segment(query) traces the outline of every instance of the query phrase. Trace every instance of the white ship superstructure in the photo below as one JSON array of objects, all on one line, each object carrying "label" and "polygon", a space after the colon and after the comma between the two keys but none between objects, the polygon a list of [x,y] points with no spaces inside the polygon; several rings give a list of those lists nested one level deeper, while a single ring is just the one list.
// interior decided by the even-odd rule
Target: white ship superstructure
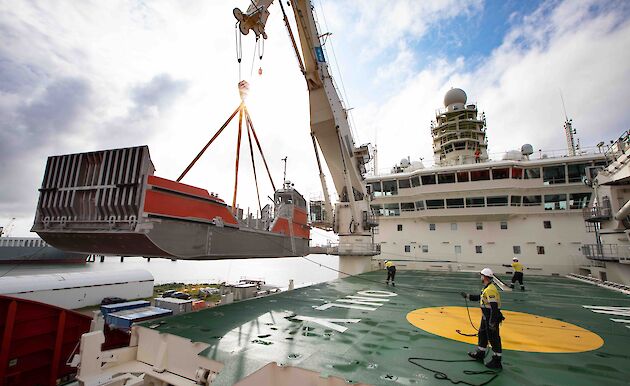
[{"label": "white ship superstructure", "polygon": [[523,145],[520,151],[509,151],[498,161],[488,160],[485,115],[479,113],[476,104],[466,104],[467,98],[463,89],[452,89],[445,96],[445,109],[439,110],[431,128],[436,167],[423,168],[421,163],[404,160],[393,168],[390,174],[368,177],[368,183],[373,199],[371,206],[380,217],[374,240],[381,245],[382,254],[377,258],[394,260],[399,268],[439,270],[477,270],[488,266],[499,272],[510,271],[501,265],[510,263],[513,257],[518,257],[530,273],[549,275],[576,273],[589,264],[581,245],[593,242],[593,226],[584,222],[582,212],[592,200],[592,189],[583,182],[606,165],[606,154],[597,150],[591,153],[574,149],[561,156],[535,152],[530,144]]}]

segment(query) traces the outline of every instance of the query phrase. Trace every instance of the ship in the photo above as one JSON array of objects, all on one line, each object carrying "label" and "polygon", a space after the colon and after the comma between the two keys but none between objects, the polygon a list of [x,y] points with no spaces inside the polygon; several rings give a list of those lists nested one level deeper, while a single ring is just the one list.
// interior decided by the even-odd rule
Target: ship
[{"label": "ship", "polygon": [[36,237],[0,237],[0,264],[85,264],[88,254],[63,251],[50,245],[40,238]]},{"label": "ship", "polygon": [[[488,266],[496,272],[509,272],[503,265],[518,257],[530,274],[559,276],[571,273],[590,274],[591,270],[590,251],[585,245],[591,244],[598,227],[591,222],[584,222],[583,213],[597,201],[592,188],[584,182],[593,180],[610,163],[612,155],[604,147],[580,148],[576,145],[571,120],[566,120],[567,150],[559,152],[534,151],[532,144],[524,144],[517,150],[507,151],[497,160],[491,159],[487,152],[488,140],[485,113],[480,113],[477,104],[469,103],[464,89],[452,88],[444,95],[444,107],[438,110],[430,128],[435,162],[433,167],[424,167],[422,162],[403,159],[388,172],[370,176],[366,179],[372,198],[371,207],[379,218],[379,225],[375,232],[375,241],[380,244],[382,253],[373,263],[377,264],[386,259],[394,261],[398,266],[413,269],[455,271],[478,271]],[[615,277],[620,283],[628,280]]]},{"label": "ship", "polygon": [[104,255],[136,256],[191,260],[230,259],[252,257],[302,256],[307,254],[310,230],[307,221],[306,201],[288,180],[274,195],[274,208],[267,204],[262,210],[260,218],[255,218],[249,213],[245,219],[242,209],[229,206],[220,198],[204,189],[153,175],[155,170],[147,145],[134,147],[62,155],[48,157],[32,230],[48,243],[65,251]]},{"label": "ship", "polygon": [[[319,265],[339,273],[340,279],[190,313],[141,322],[131,326],[129,346],[105,350],[103,331],[86,332],[68,362],[76,365],[79,385],[240,385],[274,386],[295,385],[332,386],[351,385],[506,385],[591,384],[626,385],[630,376],[628,348],[630,344],[630,288],[610,279],[616,273],[623,279],[626,262],[617,252],[630,246],[627,229],[630,146],[626,137],[614,148],[590,155],[576,149],[565,157],[535,157],[530,145],[500,161],[488,161],[484,120],[457,89],[434,128],[440,165],[431,170],[411,170],[404,164],[392,175],[364,177],[370,156],[366,146],[355,146],[344,107],[329,73],[324,45],[327,34],[320,34],[311,1],[295,0],[288,3],[294,12],[301,50],[297,46],[282,2],[278,2],[308,87],[311,111],[311,133],[319,167],[318,144],[332,175],[339,200],[334,210],[326,196],[319,206],[318,223],[340,235],[338,268]],[[155,179],[148,172],[145,179],[130,181],[100,181],[81,189],[82,184],[49,186],[44,178],[34,227],[45,239],[84,245],[93,232],[99,248],[107,248],[103,234],[124,245],[119,236],[127,233],[159,245],[150,234],[152,227],[132,229],[126,222],[146,221],[152,225],[172,218],[180,224],[198,222],[200,209],[193,218],[154,211],[141,201],[124,197],[149,197],[152,191],[168,191],[170,195],[190,198],[190,188]],[[478,292],[481,288],[479,266],[494,266],[500,280],[508,277],[499,264],[523,253],[527,291],[501,291],[504,320],[500,330],[504,343],[503,371],[488,370],[483,364],[466,356],[475,347],[481,311],[459,294]],[[265,26],[272,0],[253,0],[247,11],[233,10],[240,33],[266,37]],[[384,258],[393,259],[400,268],[394,286],[388,286],[378,265]],[[71,212],[77,205],[94,203],[96,227]],[[442,231],[446,223],[452,233],[423,245],[424,233]],[[68,159],[58,167],[57,180],[67,180],[64,167],[73,170],[74,161]],[[124,173],[124,166],[100,167],[101,175]],[[440,247],[471,256],[446,259]],[[560,229],[562,238],[550,245],[553,235],[542,235]],[[596,266],[607,274],[606,281],[587,268]],[[437,250],[430,260],[415,255]],[[459,133],[471,136],[461,148]],[[414,224],[426,224],[412,237]],[[475,236],[455,236],[460,227],[463,235],[472,231]],[[462,111],[470,113],[469,118],[457,118]],[[590,234],[577,226],[596,228]],[[399,236],[384,237],[390,231]],[[474,233],[488,231],[488,237]],[[77,200],[82,195],[95,198]]]}]

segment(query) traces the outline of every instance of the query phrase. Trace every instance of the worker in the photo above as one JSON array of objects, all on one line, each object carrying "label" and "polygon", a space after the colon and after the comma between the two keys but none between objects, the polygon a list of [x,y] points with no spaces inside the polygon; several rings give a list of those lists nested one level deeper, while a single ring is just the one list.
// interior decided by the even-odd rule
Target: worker
[{"label": "worker", "polygon": [[385,267],[387,271],[387,277],[386,284],[389,285],[390,278],[393,286],[395,287],[395,281],[394,283],[396,271],[396,267],[392,261],[388,260],[385,263]]},{"label": "worker", "polygon": [[500,310],[501,304],[499,291],[493,282],[494,275],[490,268],[484,268],[480,273],[484,287],[479,295],[468,294],[464,292],[460,292],[463,297],[472,301],[480,300],[480,305],[482,312],[482,316],[478,332],[478,344],[476,349],[468,354],[472,358],[479,361],[483,361],[486,355],[488,343],[490,343],[493,353],[492,359],[485,366],[491,369],[502,369],[501,359],[502,351],[499,327],[504,318]]},{"label": "worker", "polygon": [[479,148],[477,147],[474,153],[475,161],[475,163],[479,163],[480,161],[481,152]]},{"label": "worker", "polygon": [[513,290],[515,286],[515,282],[519,281],[521,291],[525,291],[525,288],[523,284],[523,267],[522,263],[520,263],[518,258],[514,257],[511,265],[504,265],[506,264],[502,265],[506,267],[511,267],[513,270],[513,277],[512,277],[510,286]]}]

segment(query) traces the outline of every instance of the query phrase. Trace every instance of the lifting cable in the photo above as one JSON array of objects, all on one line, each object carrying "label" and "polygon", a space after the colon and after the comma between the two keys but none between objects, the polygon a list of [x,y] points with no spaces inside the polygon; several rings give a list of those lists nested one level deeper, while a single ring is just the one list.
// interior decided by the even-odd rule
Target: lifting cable
[{"label": "lifting cable", "polygon": [[260,199],[259,188],[257,179],[257,175],[254,156],[252,141],[251,136],[251,127],[249,123],[249,120],[246,119],[246,124],[248,140],[250,152],[250,155],[252,163],[254,177],[256,188],[257,198],[258,200],[259,210],[262,217],[262,208]]},{"label": "lifting cable", "polygon": [[213,136],[210,140],[201,150],[197,155],[191,162],[177,179],[176,181],[180,182],[184,177],[201,157],[207,149],[214,141],[223,131],[228,125],[236,115],[245,106],[242,102],[237,108],[230,116],[221,127]]},{"label": "lifting cable", "polygon": [[242,131],[243,111],[242,107],[239,112],[238,132],[236,152],[235,163],[235,177],[233,198],[232,205],[232,212],[236,217],[237,212],[236,203],[238,183],[238,178],[240,155],[240,150]]},{"label": "lifting cable", "polygon": [[232,205],[232,212],[236,215],[236,202],[238,190],[238,180],[240,161],[240,151],[242,138],[243,120],[244,118],[246,127],[255,182],[259,209],[262,215],[262,208],[255,164],[255,160],[252,141],[251,137],[253,136],[267,172],[271,184],[275,193],[276,187],[272,177],[261,145],[254,128],[250,115],[244,102],[242,102],[234,111],[219,129],[205,145],[175,181],[179,182],[182,180],[206,151],[209,147],[219,136],[234,118],[238,112],[239,118],[237,143],[236,147],[235,168],[235,178]]},{"label": "lifting cable", "polygon": [[273,189],[275,193],[276,189],[276,188],[272,177],[265,157],[261,146],[252,122],[251,117],[246,107],[244,106],[243,106],[245,113],[245,117],[251,129],[253,136],[258,148],[262,158],[269,178]]}]

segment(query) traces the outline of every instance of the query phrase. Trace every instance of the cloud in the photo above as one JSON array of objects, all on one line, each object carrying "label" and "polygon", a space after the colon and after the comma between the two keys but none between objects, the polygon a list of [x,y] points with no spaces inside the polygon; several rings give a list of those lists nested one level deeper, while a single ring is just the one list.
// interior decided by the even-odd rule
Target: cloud
[{"label": "cloud", "polygon": [[178,97],[179,97],[188,89],[189,85],[187,81],[174,79],[168,74],[160,74],[155,76],[148,82],[134,87],[131,92],[131,97],[137,108],[144,109],[154,107],[160,110],[164,110],[173,104]]},{"label": "cloud", "polygon": [[[432,154],[429,121],[434,118],[435,110],[442,106],[441,98],[450,87],[460,87],[467,91],[470,102],[475,102],[487,115],[489,146],[494,158],[500,158],[504,151],[519,148],[524,143],[532,143],[536,149],[561,151],[566,148],[563,129],[564,118],[560,97],[562,90],[569,115],[573,120],[583,147],[592,146],[602,140],[615,139],[630,123],[630,114],[621,102],[630,98],[630,90],[619,86],[619,82],[630,77],[630,67],[625,47],[630,46],[630,24],[626,6],[607,5],[599,1],[567,2],[545,2],[531,14],[514,23],[500,46],[494,49],[491,54],[472,68],[466,67],[466,58],[433,60],[411,77],[404,75],[404,86],[385,98],[375,98],[364,106],[359,106],[355,115],[360,127],[367,128],[368,133],[378,130],[380,169],[385,170],[407,155],[425,158],[425,164],[432,164]],[[396,70],[383,65],[377,71],[389,71],[389,75],[395,82]]]},{"label": "cloud", "polygon": [[[0,7],[0,175],[0,195],[0,226],[9,216],[22,218],[21,234],[27,231],[47,155],[147,144],[159,176],[175,178],[240,102],[236,86],[239,72],[234,52],[233,1],[184,3],[157,0],[150,2],[3,2]],[[572,1],[543,2],[537,10],[510,18],[508,32],[490,54],[480,58],[428,56],[419,48],[427,38],[454,40],[449,34],[435,33],[446,22],[476,23],[482,12],[492,14],[482,1],[361,1],[314,1],[322,32],[331,31],[349,97],[359,136],[357,143],[372,142],[378,131],[380,167],[385,169],[405,156],[432,158],[429,124],[449,87],[462,87],[487,115],[490,150],[498,153],[531,141],[536,148],[564,148],[560,88],[584,146],[612,136],[630,124],[625,102],[630,96],[622,81],[630,77],[626,47],[630,47],[630,29],[626,2]],[[310,137],[308,94],[276,4],[272,6],[264,59],[252,62],[253,36],[244,37],[242,74],[253,86],[247,103],[277,186],[282,176],[282,158],[289,156],[288,176],[307,198],[320,189]],[[186,177],[185,182],[219,193],[227,202],[232,200],[237,125],[233,122]],[[242,207],[257,208],[247,144],[242,145],[238,200]],[[259,162],[258,175],[263,197],[273,193]],[[336,65],[332,47],[327,46],[328,61]],[[257,67],[263,68],[263,76],[257,76]]]}]

